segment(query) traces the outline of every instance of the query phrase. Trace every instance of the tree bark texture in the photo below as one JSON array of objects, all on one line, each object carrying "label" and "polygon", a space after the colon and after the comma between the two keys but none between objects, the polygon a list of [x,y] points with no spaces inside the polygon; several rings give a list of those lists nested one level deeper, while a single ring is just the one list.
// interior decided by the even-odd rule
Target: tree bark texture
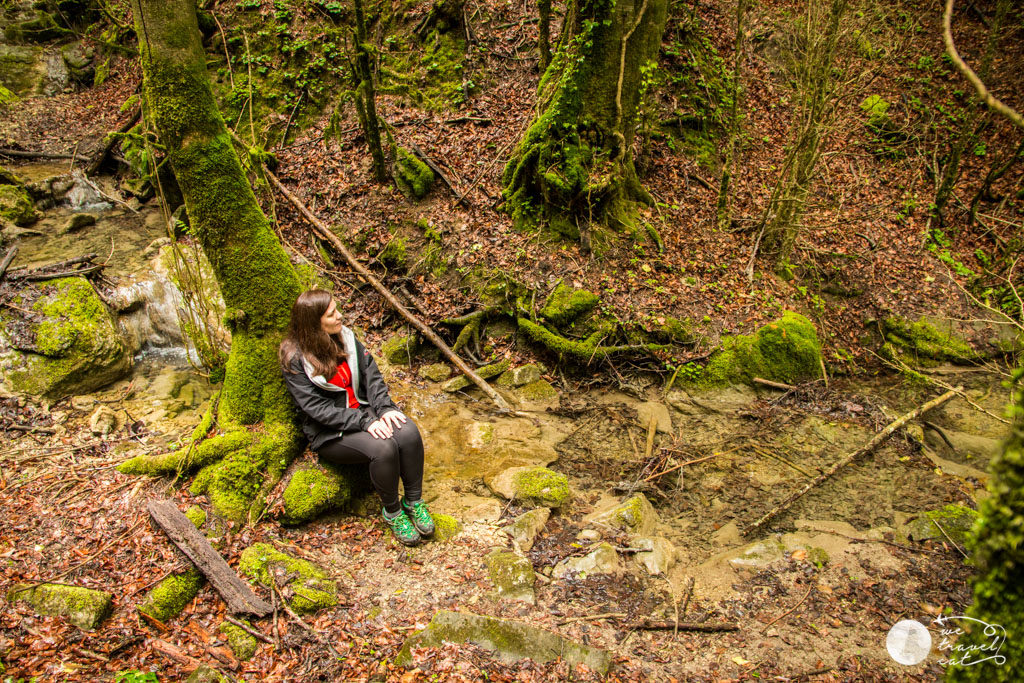
[{"label": "tree bark texture", "polygon": [[[287,257],[260,208],[238,158],[210,88],[194,3],[190,0],[132,0],[144,79],[144,97],[148,121],[155,127],[184,196],[191,226],[212,266],[226,305],[233,339],[216,415],[217,426],[229,432],[188,450],[175,464],[177,471],[205,464],[192,489],[208,493],[220,515],[239,520],[249,512],[261,489],[274,483],[298,451],[299,439],[292,404],[284,386],[275,352],[289,319],[291,306],[299,292],[299,283]],[[206,418],[194,436],[197,443],[209,432],[213,420]],[[262,422],[259,432],[245,427]],[[141,462],[137,471],[147,470]]]},{"label": "tree bark texture", "polygon": [[538,113],[505,168],[503,179],[506,206],[520,227],[546,223],[553,231],[574,239],[581,238],[580,228],[595,223],[617,228],[630,225],[633,201],[652,201],[638,180],[631,151],[642,84],[642,67],[657,57],[666,21],[668,0],[578,0],[568,12],[562,40],[538,87]]},{"label": "tree bark texture", "polygon": [[731,180],[736,162],[740,112],[739,101],[741,90],[741,70],[745,39],[743,19],[750,0],[737,0],[736,15],[736,23],[731,90],[731,99],[727,124],[727,139],[724,156],[722,162],[717,210],[717,221],[720,229],[727,229],[731,223]]},{"label": "tree bark texture", "polygon": [[539,16],[539,28],[538,45],[540,66],[541,72],[545,71],[551,62],[550,33],[551,13],[552,11],[551,0],[537,0],[537,4]]},{"label": "tree bark texture", "polygon": [[363,7],[363,0],[354,0],[357,48],[357,74],[359,81],[355,95],[357,110],[362,128],[371,154],[374,177],[379,182],[386,182],[389,176],[381,142],[379,121],[376,110],[375,91],[366,34],[366,25]]}]

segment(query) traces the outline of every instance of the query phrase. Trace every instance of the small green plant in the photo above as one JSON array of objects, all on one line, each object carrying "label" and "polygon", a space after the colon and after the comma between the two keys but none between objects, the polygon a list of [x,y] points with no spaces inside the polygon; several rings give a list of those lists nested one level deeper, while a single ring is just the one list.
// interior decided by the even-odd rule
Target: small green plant
[{"label": "small green plant", "polygon": [[158,683],[159,679],[154,672],[143,672],[134,670],[124,670],[117,673],[114,679],[115,683]]}]

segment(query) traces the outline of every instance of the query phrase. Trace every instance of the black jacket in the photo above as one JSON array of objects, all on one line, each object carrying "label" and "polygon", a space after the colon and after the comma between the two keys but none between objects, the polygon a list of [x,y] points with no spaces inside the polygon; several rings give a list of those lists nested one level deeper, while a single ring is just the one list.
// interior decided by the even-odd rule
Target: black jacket
[{"label": "black jacket", "polygon": [[[302,417],[302,429],[309,441],[310,448],[315,451],[329,440],[343,436],[344,432],[365,430],[375,419],[366,411],[348,407],[348,395],[346,391],[328,383],[322,376],[312,376],[313,370],[298,352],[292,360],[289,368],[283,371],[285,383]],[[345,328],[342,335],[346,338],[349,364],[352,372],[356,397],[361,405],[368,406],[379,416],[390,410],[401,411],[390,397],[387,387],[372,356],[358,340]],[[353,367],[353,356],[357,362]]]}]

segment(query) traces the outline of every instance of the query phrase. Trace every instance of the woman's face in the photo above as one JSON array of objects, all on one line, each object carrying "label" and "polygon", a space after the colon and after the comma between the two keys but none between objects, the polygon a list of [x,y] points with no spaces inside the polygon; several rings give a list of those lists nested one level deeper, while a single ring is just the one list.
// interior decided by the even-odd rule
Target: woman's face
[{"label": "woman's face", "polygon": [[341,315],[336,306],[336,302],[332,299],[327,309],[320,319],[322,330],[330,335],[336,334],[340,332],[342,327],[342,320]]}]

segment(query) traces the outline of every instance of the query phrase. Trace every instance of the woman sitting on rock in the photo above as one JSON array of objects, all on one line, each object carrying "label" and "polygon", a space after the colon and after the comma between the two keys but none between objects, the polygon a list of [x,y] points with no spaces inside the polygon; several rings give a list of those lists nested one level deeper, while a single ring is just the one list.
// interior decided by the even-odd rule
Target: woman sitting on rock
[{"label": "woman sitting on rock", "polygon": [[[421,499],[424,464],[424,448],[417,426],[401,412],[392,400],[373,357],[344,325],[332,295],[324,290],[314,289],[302,293],[293,305],[290,324],[279,352],[285,383],[302,415],[302,427],[311,448],[323,462],[334,464],[368,464],[371,480],[383,503],[383,518],[399,541],[413,546],[434,533],[434,524],[425,504]],[[404,487],[404,497],[399,498],[399,479]]]}]

